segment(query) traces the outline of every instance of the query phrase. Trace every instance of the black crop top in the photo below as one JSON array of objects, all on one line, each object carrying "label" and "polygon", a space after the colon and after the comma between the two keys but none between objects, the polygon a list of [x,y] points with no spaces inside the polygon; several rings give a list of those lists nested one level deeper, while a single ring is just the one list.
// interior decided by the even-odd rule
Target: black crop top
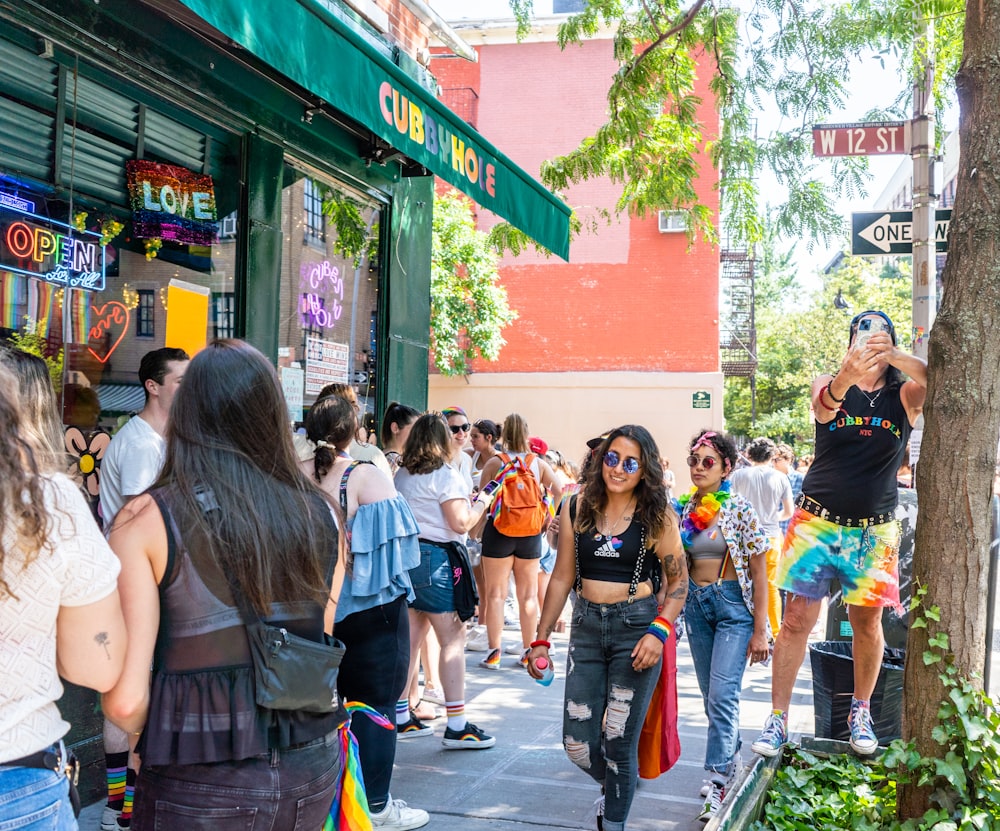
[{"label": "black crop top", "polygon": [[605,537],[593,529],[576,534],[576,542],[579,572],[581,578],[628,584],[633,581],[642,547],[642,525],[634,520],[620,536]]}]

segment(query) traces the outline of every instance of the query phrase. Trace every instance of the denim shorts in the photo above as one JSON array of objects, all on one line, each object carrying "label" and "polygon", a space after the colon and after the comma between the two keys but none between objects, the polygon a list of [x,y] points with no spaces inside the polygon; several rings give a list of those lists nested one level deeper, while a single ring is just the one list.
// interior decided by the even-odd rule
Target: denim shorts
[{"label": "denim shorts", "polygon": [[798,507],[790,522],[776,576],[775,584],[778,588],[809,599],[820,599],[829,595],[832,579],[838,579],[841,584],[844,602],[849,605],[900,608],[898,576],[898,554],[900,538],[900,523],[896,521],[859,527],[845,527],[816,516]]},{"label": "denim shorts", "polygon": [[408,572],[416,598],[409,604],[412,609],[429,613],[446,613],[455,611],[454,598],[454,582],[447,550],[439,545],[421,540],[419,544],[421,554],[420,563]]},{"label": "denim shorts", "polygon": [[66,775],[43,769],[18,767],[0,767],[0,831],[76,831],[78,827],[69,797],[69,781]]}]

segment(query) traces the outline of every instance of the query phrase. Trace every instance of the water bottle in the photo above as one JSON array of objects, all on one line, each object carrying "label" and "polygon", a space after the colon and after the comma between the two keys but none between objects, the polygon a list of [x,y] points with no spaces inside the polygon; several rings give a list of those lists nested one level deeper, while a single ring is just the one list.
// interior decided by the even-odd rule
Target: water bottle
[{"label": "water bottle", "polygon": [[540,657],[535,660],[535,666],[542,674],[542,678],[535,679],[538,684],[546,687],[550,685],[554,677],[554,671],[550,661],[544,657]]}]

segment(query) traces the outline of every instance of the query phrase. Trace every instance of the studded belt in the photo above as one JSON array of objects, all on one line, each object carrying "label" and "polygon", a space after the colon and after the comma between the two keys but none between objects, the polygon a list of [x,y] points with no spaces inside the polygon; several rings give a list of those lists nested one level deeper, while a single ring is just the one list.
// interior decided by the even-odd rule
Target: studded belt
[{"label": "studded belt", "polygon": [[844,527],[855,528],[863,528],[873,525],[879,525],[895,521],[895,512],[880,513],[864,517],[848,517],[834,514],[817,501],[801,493],[796,501],[796,506],[815,516]]}]

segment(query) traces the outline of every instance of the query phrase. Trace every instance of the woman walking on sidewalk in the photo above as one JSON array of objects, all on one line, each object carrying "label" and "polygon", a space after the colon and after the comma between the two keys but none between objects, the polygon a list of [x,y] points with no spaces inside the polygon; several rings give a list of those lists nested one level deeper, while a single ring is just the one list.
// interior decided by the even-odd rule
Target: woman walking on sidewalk
[{"label": "woman walking on sidewalk", "polygon": [[[663,647],[687,594],[687,572],[676,518],[668,504],[658,448],[646,428],[628,424],[611,432],[595,451],[602,463],[589,466],[580,493],[567,500],[561,511],[557,561],[547,593],[536,640],[530,646],[528,672],[536,679],[543,677],[536,663],[541,657],[551,662],[549,638],[572,587],[576,592],[568,656],[562,743],[569,758],[601,785],[602,795],[597,802],[597,827],[602,831],[623,831],[638,780],[638,742],[646,711],[658,678]],[[651,558],[659,559],[665,579],[662,603],[654,593],[652,583],[646,576]]]},{"label": "woman walking on sidewalk", "polygon": [[728,478],[736,463],[737,451],[730,437],[712,431],[703,431],[692,440],[687,461],[695,488],[675,501],[681,517],[681,537],[688,560],[689,584],[685,618],[691,651],[708,721],[705,767],[711,777],[703,794],[706,798],[699,820],[707,821],[718,812],[730,783],[740,770],[739,710],[743,676],[748,659],[751,664],[767,660],[769,647],[766,558],[771,545],[751,504],[742,496],[730,493]]}]

